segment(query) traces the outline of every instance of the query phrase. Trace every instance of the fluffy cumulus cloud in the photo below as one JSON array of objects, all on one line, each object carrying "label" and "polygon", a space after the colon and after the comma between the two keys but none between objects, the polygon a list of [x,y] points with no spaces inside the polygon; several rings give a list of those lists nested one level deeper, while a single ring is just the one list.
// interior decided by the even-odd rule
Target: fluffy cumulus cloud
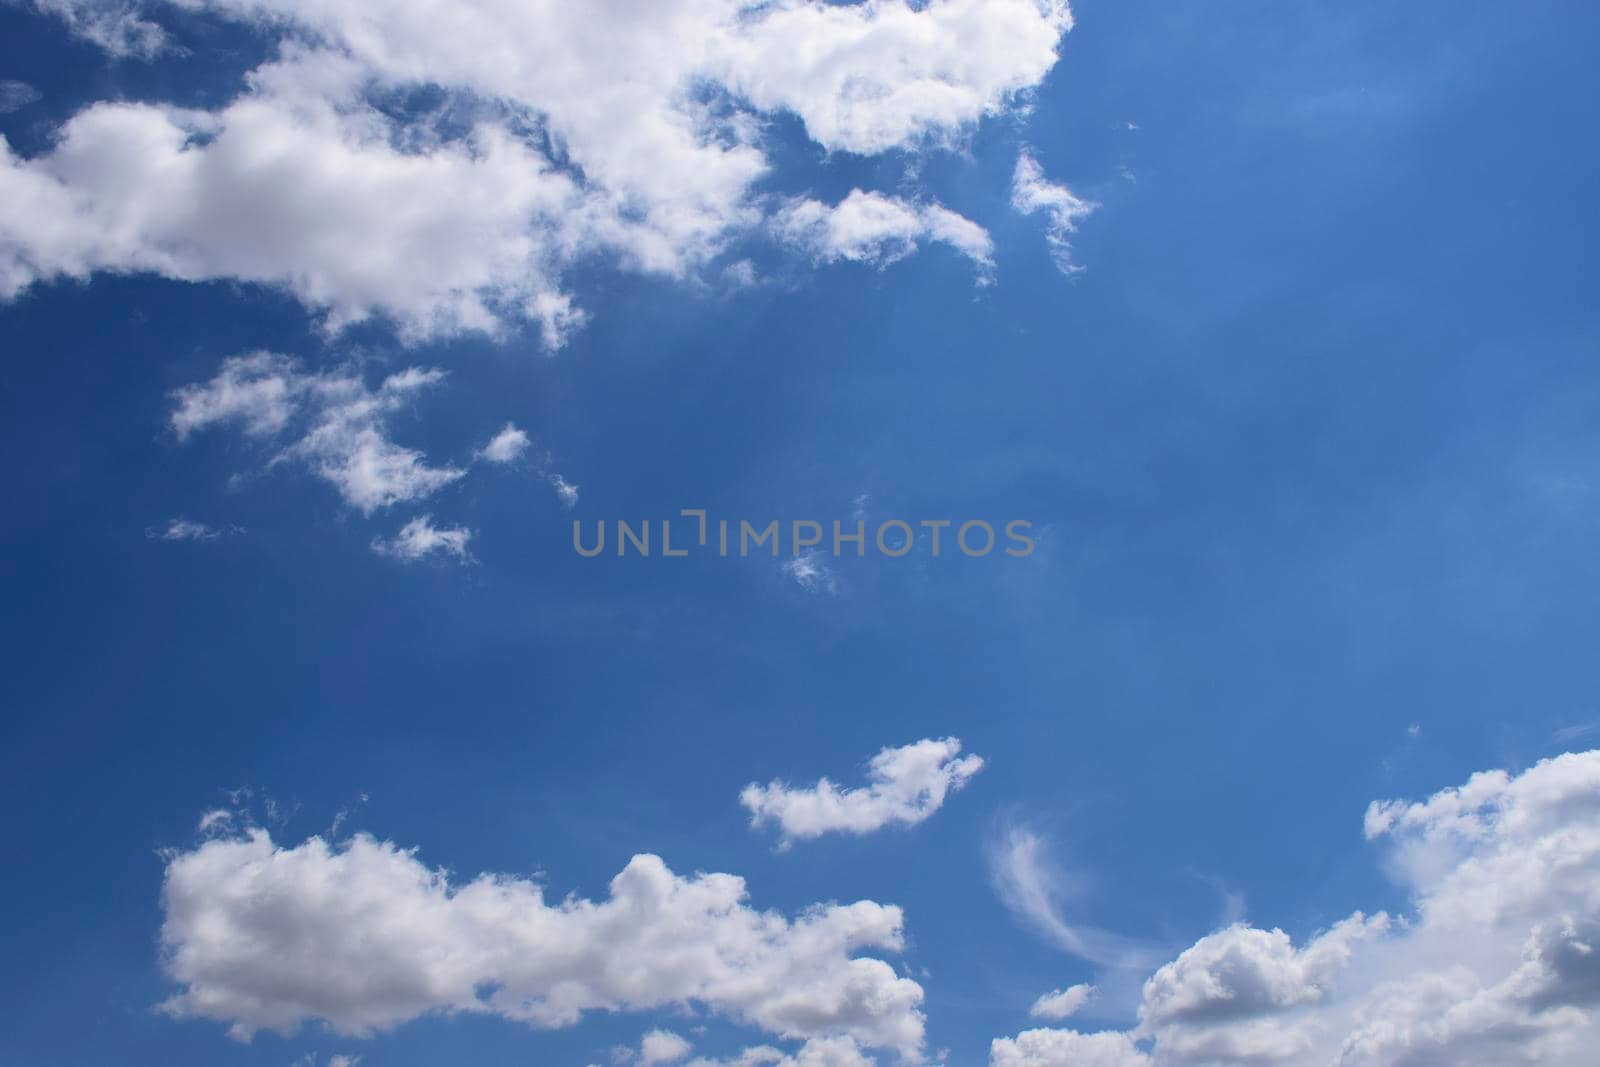
[{"label": "fluffy cumulus cloud", "polygon": [[[405,0],[33,0],[115,54],[155,55],[167,40],[159,21],[200,15],[245,23],[277,41],[276,54],[248,76],[240,94],[214,110],[191,110],[154,102],[94,103],[66,122],[49,151],[24,159],[0,139],[0,297],[47,279],[142,271],[183,280],[233,279],[283,288],[324,316],[329,329],[382,315],[412,338],[536,325],[548,347],[558,347],[586,318],[562,284],[570,267],[591,258],[674,279],[700,275],[740,240],[767,233],[821,261],[848,260],[882,265],[929,241],[951,246],[986,269],[991,245],[982,227],[935,203],[858,190],[835,205],[765,193],[772,114],[793,114],[813,142],[828,151],[870,154],[956,144],[982,118],[1012,109],[1051,70],[1071,16],[1062,0],[876,0],[841,6],[810,0],[668,0],[607,10],[555,0],[468,0],[448,6]],[[438,106],[401,107],[422,87]]]},{"label": "fluffy cumulus cloud", "polygon": [[785,842],[818,837],[831,832],[866,834],[892,824],[913,825],[923,822],[941,808],[948,794],[963,787],[985,764],[977,755],[961,756],[961,742],[953,737],[940,740],[925,739],[903,747],[884,749],[871,759],[868,769],[869,784],[864,787],[842,789],[825,777],[810,787],[796,788],[776,780],[764,786],[753,782],[741,793],[740,801],[751,814],[751,826],[777,824]]},{"label": "fluffy cumulus cloud", "polygon": [[[275,844],[263,829],[243,833],[216,836],[169,856],[163,885],[161,943],[165,969],[181,989],[163,1005],[172,1016],[215,1020],[243,1040],[264,1029],[287,1033],[318,1019],[336,1033],[359,1037],[433,1014],[489,1014],[539,1027],[568,1027],[592,1011],[701,1010],[813,1048],[886,1049],[917,1057],[923,1044],[922,987],[863,950],[899,951],[903,943],[901,910],[870,901],[812,906],[793,919],[749,906],[743,879],[727,874],[677,875],[655,856],[638,855],[615,877],[602,901],[570,896],[552,905],[538,882],[488,874],[460,885],[396,845],[360,835],[337,847],[315,837],[291,848]],[[821,1067],[852,1062],[802,1053],[792,1062]],[[789,1063],[782,1054],[750,1063]]]},{"label": "fluffy cumulus cloud", "polygon": [[1136,1028],[1088,1035],[1067,1029],[1033,1030],[992,1043],[992,1067],[1283,1065],[1287,1067],[1505,1067],[1521,1063],[1577,1067],[1593,1062],[1600,997],[1600,750],[1547,760],[1519,775],[1491,771],[1419,803],[1392,802],[1372,804],[1365,821],[1368,837],[1387,846],[1392,869],[1413,898],[1414,914],[1403,918],[1357,913],[1297,946],[1284,932],[1236,925],[1205,937],[1158,970],[1145,983]]},{"label": "fluffy cumulus cloud", "polygon": [[421,451],[397,444],[389,437],[388,420],[444,378],[440,370],[413,367],[386,377],[373,389],[356,368],[346,367],[328,371],[308,371],[296,360],[278,354],[262,352],[228,359],[211,380],[177,390],[169,422],[180,442],[207,428],[229,426],[269,449],[269,465],[300,463],[333,486],[346,503],[367,514],[396,504],[424,498],[464,476],[462,468],[432,465]]}]

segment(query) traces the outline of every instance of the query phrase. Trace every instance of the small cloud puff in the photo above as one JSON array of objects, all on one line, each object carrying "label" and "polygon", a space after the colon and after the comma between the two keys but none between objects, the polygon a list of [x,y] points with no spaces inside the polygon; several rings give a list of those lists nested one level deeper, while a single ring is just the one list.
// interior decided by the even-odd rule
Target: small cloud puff
[{"label": "small cloud puff", "polygon": [[551,473],[547,477],[555,491],[564,508],[570,510],[577,505],[579,498],[579,486],[569,483],[559,474]]},{"label": "small cloud puff", "polygon": [[171,542],[180,542],[184,541],[199,542],[215,540],[221,535],[220,531],[206,524],[179,517],[169,519],[163,526],[147,528],[146,535],[149,539]]},{"label": "small cloud puff", "polygon": [[1030,1008],[1030,1017],[1054,1020],[1062,1020],[1079,1012],[1097,993],[1097,988],[1090,984],[1078,984],[1064,990],[1058,990],[1041,996]]},{"label": "small cloud puff", "polygon": [[423,515],[408,522],[394,539],[375,539],[372,544],[373,550],[383,556],[405,562],[415,562],[435,554],[450,556],[461,562],[470,562],[468,546],[473,534],[466,528],[438,528],[433,525],[431,515]]},{"label": "small cloud puff", "polygon": [[479,458],[487,462],[499,464],[511,463],[521,457],[530,448],[530,440],[527,433],[508,422],[505,427],[490,440],[478,453]]},{"label": "small cloud puff", "polygon": [[636,1061],[643,1067],[655,1067],[655,1065],[673,1063],[684,1059],[692,1049],[691,1043],[676,1033],[661,1029],[657,1029],[646,1033],[642,1039]]}]

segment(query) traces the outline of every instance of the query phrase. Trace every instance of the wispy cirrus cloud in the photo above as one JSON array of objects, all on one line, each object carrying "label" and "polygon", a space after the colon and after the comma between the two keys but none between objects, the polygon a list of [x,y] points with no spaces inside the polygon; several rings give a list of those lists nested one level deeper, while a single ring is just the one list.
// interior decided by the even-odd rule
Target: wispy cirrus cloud
[{"label": "wispy cirrus cloud", "polygon": [[1046,235],[1056,267],[1070,276],[1083,268],[1073,260],[1071,238],[1079,221],[1093,212],[1097,205],[1077,196],[1064,184],[1049,181],[1031,151],[1025,150],[1020,153],[1014,170],[1011,191],[1011,204],[1015,210],[1024,215],[1043,213],[1047,222]]},{"label": "wispy cirrus cloud", "polygon": [[1056,863],[1047,840],[1034,830],[1025,826],[1011,825],[990,842],[988,859],[991,881],[1004,905],[1021,921],[1071,955],[1105,967],[1122,970],[1152,966],[1161,959],[1158,949],[1069,918],[1068,906],[1080,893],[1072,878]]}]

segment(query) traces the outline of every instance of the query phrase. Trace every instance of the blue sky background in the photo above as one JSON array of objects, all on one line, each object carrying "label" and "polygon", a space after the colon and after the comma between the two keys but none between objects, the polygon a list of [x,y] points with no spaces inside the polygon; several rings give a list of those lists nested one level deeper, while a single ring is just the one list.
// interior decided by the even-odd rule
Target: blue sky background
[{"label": "blue sky background", "polygon": [[[867,898],[903,904],[912,941],[904,959],[926,988],[930,1046],[971,1064],[1046,990],[1092,979],[1092,970],[1010,916],[990,884],[985,851],[1012,824],[1038,828],[1082,886],[1076,919],[1176,951],[1226,920],[1233,894],[1253,922],[1304,937],[1356,908],[1404,907],[1360,829],[1370,799],[1424,796],[1485,767],[1520,767],[1600,734],[1595,628],[1600,510],[1595,236],[1598,17],[1584,5],[1082,3],[1030,118],[985,124],[962,155],[931,156],[920,182],[996,237],[996,284],[981,289],[958,256],[936,248],[891,266],[802,269],[756,249],[768,285],[727,294],[591,267],[575,282],[594,320],[553,358],[531,341],[454,340],[407,349],[376,324],[329,341],[291,299],[255,288],[109,276],[36,287],[0,309],[0,436],[6,461],[0,559],[0,804],[14,868],[2,885],[5,1064],[288,1064],[307,1052],[360,1051],[371,1064],[589,1063],[671,1015],[604,1017],[548,1033],[492,1019],[423,1020],[365,1042],[310,1031],[238,1045],[217,1026],[154,1014],[173,988],[157,964],[162,849],[188,846],[197,816],[240,785],[276,802],[283,842],[326,831],[336,814],[460,874],[543,871],[552,896],[597,895],[634,852],[657,852],[675,869],[739,872],[759,908]],[[167,429],[171,391],[256,348],[292,353],[316,368],[358,350],[377,367],[446,366],[450,382],[394,421],[396,436],[436,457],[465,459],[488,426],[515,419],[583,492],[571,516],[545,487],[511,471],[476,472],[428,504],[475,529],[474,565],[401,566],[368,547],[396,523],[339,508],[326,484],[282,470],[230,490],[229,475],[256,467],[237,437],[212,433],[180,447]],[[846,518],[862,492],[869,517],[1028,518],[1046,532],[1033,558],[841,560],[833,594],[804,590],[769,560],[575,558],[569,520],[659,517],[696,505],[730,517]],[[14,148],[39,151],[54,125],[92,98],[225,101],[265,47],[243,31],[195,23],[197,59],[180,65],[112,61],[19,7],[0,7],[0,75],[35,85],[43,99],[0,118]],[[737,804],[747,781],[855,781],[878,748],[950,734],[989,766],[925,825],[777,850]],[[1038,223],[1006,206],[1018,139],[1058,178],[1100,206],[1074,237],[1075,277],[1054,270]],[[780,125],[772,190],[894,186],[906,159],[832,157]],[[144,531],[176,514],[245,531],[203,544],[153,542]],[[704,1048],[740,1047],[735,1028],[710,1020]]]}]

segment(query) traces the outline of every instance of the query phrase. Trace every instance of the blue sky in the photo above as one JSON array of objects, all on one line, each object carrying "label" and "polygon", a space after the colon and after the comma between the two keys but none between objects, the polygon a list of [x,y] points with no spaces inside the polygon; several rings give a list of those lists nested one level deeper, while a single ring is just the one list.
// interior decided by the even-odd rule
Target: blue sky
[{"label": "blue sky", "polygon": [[[1600,983],[1562,967],[1600,918],[1600,702],[1595,666],[1600,440],[1594,214],[1597,17],[1579,5],[1074,3],[1075,24],[1028,1],[749,11],[689,79],[669,61],[719,4],[682,4],[689,31],[531,5],[463,4],[458,28],[429,35],[426,6],[230,0],[121,4],[0,3],[0,263],[4,479],[0,788],[15,869],[5,883],[5,1064],[486,1064],[727,1063],[761,1045],[808,1067],[905,1062],[1051,1067],[1147,1064],[1582,1063]],[[790,972],[765,991],[709,993],[681,968],[624,997],[589,970],[655,964],[652,942],[585,934],[572,964],[598,989],[577,1020],[530,1022],[491,997],[551,998],[553,944],[515,919],[571,897],[601,902],[633,856],[744,878],[748,907],[799,923],[815,903],[898,905],[904,937],[807,956],[787,940],[770,949]],[[1031,556],[837,558],[579,558],[571,524],[669,518],[696,506],[730,519],[1030,521],[1039,541]],[[747,784],[867,790],[875,753],[949,738],[983,768],[954,778],[949,759],[846,801],[861,822],[751,825]],[[775,1023],[783,996],[827,998],[852,958],[884,960],[875,991],[918,989],[915,1006],[804,1005],[808,1025]],[[572,60],[557,86],[512,48],[461,57],[478,32]],[[514,887],[500,927],[467,910],[480,871]],[[655,78],[637,129],[590,104]],[[1070,1019],[1029,1012],[1040,996],[1084,983],[1098,990]],[[281,390],[282,426],[263,392],[229,392],[227,360],[260,352],[246,379]],[[853,81],[782,59],[836,44]],[[392,880],[408,864],[449,871],[450,892]],[[703,141],[668,144],[686,114]],[[916,32],[947,14],[954,36]]]}]

